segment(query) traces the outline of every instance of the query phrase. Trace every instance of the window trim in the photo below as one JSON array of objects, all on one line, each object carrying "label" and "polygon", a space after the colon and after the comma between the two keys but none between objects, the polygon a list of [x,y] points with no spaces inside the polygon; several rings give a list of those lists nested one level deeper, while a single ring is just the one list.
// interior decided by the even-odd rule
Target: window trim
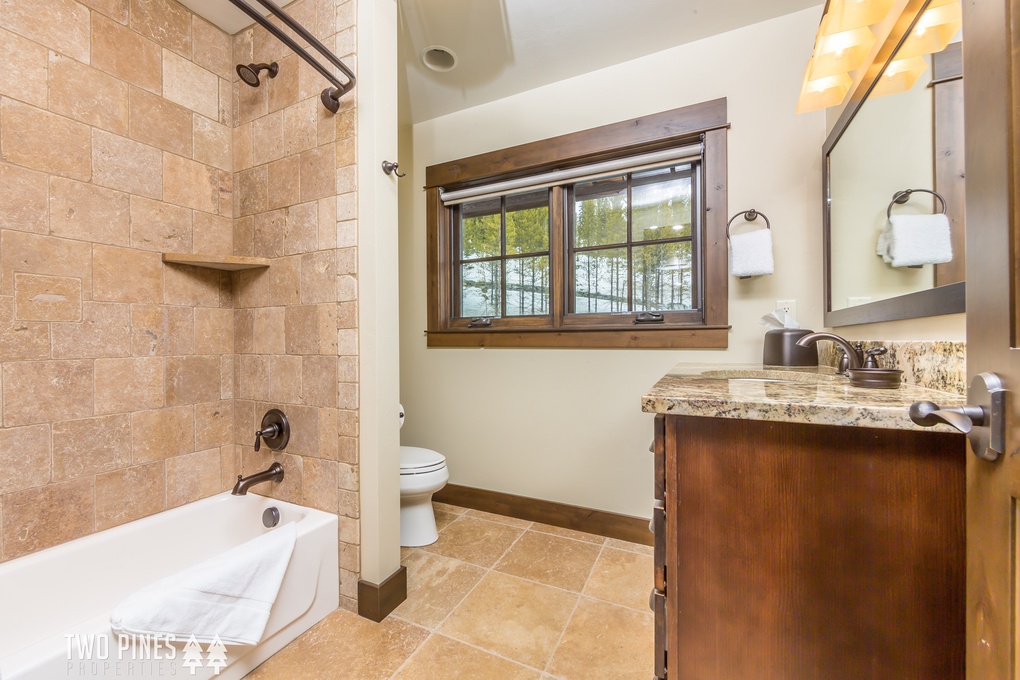
[{"label": "window trim", "polygon": [[[431,166],[426,168],[428,347],[724,348],[728,346],[728,292],[727,247],[725,232],[727,199],[726,138],[728,128],[725,98]],[[704,139],[701,182],[704,211],[703,238],[698,247],[702,264],[701,281],[704,288],[703,318],[701,323],[666,323],[662,326],[606,325],[604,319],[581,319],[576,314],[565,324],[566,302],[563,282],[568,248],[564,240],[568,226],[561,210],[550,210],[550,263],[555,257],[559,265],[551,267],[550,277],[552,326],[545,322],[546,317],[513,317],[513,327],[468,328],[465,320],[452,318],[452,228],[449,209],[441,203],[440,190],[450,191],[659,150],[694,142]],[[564,199],[562,186],[552,187],[554,206]],[[546,327],[528,327],[527,320],[538,318]],[[690,312],[665,312],[664,317],[686,315]]]}]

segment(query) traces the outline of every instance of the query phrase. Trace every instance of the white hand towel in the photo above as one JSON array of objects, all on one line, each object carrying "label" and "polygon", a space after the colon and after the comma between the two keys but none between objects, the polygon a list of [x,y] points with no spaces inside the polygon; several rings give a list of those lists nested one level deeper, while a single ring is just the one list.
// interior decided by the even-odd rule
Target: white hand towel
[{"label": "white hand towel", "polygon": [[774,274],[774,264],[770,229],[760,229],[744,233],[731,235],[729,240],[730,258],[730,275],[742,277]]},{"label": "white hand towel", "polygon": [[890,219],[890,229],[888,253],[893,267],[901,267],[950,262],[953,258],[948,217],[944,213],[931,215],[893,215]]},{"label": "white hand towel", "polygon": [[887,219],[887,221],[878,238],[876,249],[876,254],[882,257],[886,263],[891,263],[892,260],[888,253],[890,236],[891,234],[891,225]]},{"label": "white hand towel", "polygon": [[291,522],[214,557],[141,589],[119,604],[110,617],[114,633],[129,635],[175,635],[178,640],[186,640],[192,634],[198,642],[211,642],[216,635],[225,644],[256,644],[261,639],[292,554],[296,537],[295,524]]}]

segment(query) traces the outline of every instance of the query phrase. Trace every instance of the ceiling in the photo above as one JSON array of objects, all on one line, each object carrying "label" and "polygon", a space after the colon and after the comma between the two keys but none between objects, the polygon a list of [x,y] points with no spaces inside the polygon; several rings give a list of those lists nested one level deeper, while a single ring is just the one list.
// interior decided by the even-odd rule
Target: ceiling
[{"label": "ceiling", "polygon": [[[622,62],[821,4],[819,0],[399,0],[399,48],[400,123],[417,123]],[[181,0],[185,5],[233,35],[253,23],[227,0]],[[436,45],[446,47],[457,56],[457,66],[448,72],[436,72],[425,67],[419,56],[424,49]],[[262,9],[254,0],[248,4]]]},{"label": "ceiling", "polygon": [[[407,83],[401,114],[402,123],[416,123],[683,44],[821,4],[820,0],[400,0],[400,57]],[[458,65],[449,72],[434,72],[423,65],[418,54],[431,45],[445,46],[457,55]]]}]

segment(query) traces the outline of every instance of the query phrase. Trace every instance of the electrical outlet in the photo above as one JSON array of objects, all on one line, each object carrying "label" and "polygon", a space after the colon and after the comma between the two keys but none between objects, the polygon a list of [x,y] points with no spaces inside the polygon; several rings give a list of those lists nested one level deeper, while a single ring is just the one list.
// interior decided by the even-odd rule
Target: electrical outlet
[{"label": "electrical outlet", "polygon": [[776,300],[776,309],[785,311],[787,315],[795,319],[797,318],[797,305],[796,300]]}]

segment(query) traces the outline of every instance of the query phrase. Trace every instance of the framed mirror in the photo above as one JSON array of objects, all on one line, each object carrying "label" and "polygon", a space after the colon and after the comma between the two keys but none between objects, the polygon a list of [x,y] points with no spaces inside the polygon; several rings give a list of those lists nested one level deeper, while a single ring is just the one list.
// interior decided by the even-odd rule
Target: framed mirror
[{"label": "framed mirror", "polygon": [[826,327],[835,327],[965,312],[964,234],[965,230],[964,182],[962,42],[957,34],[946,48],[932,54],[919,54],[910,36],[923,32],[922,16],[929,5],[942,6],[938,0],[911,0],[905,8],[830,133],[823,148],[823,173]]}]

